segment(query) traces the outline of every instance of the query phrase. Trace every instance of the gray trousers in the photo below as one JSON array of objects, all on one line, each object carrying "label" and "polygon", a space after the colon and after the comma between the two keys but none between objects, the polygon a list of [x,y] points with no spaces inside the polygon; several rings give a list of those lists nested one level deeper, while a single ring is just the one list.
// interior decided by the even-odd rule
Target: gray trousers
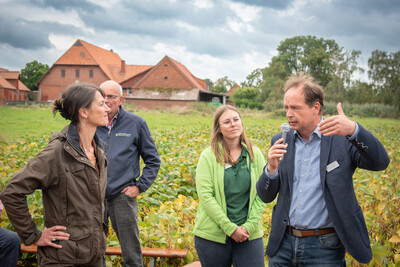
[{"label": "gray trousers", "polygon": [[108,226],[108,217],[110,218],[112,226],[118,238],[121,248],[124,265],[126,267],[136,267],[138,266],[143,267],[142,253],[140,245],[138,223],[138,206],[136,197],[133,198],[129,197],[122,193],[116,197],[106,201],[106,207],[105,222]]}]

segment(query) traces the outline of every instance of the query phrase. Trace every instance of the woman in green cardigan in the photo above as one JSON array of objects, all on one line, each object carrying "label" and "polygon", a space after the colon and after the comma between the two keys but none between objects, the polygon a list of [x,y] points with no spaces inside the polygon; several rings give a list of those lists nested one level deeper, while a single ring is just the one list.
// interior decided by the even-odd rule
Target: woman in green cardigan
[{"label": "woman in green cardigan", "polygon": [[255,267],[264,265],[264,252],[262,222],[261,218],[265,208],[264,204],[256,194],[256,183],[262,172],[265,165],[265,160],[260,150],[252,146],[245,134],[242,121],[238,110],[234,106],[224,105],[217,109],[214,116],[212,144],[202,152],[197,166],[196,177],[196,187],[200,202],[198,207],[194,229],[195,239],[195,245],[202,267],[215,266],[250,266]]}]

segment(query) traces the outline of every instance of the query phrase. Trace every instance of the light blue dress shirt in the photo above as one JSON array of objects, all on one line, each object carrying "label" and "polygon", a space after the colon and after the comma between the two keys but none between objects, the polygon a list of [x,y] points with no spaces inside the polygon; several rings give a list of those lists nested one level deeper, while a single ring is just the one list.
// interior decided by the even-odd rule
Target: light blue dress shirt
[{"label": "light blue dress shirt", "polygon": [[289,215],[291,226],[301,229],[314,229],[331,227],[332,223],[329,217],[322,191],[320,171],[320,153],[321,135],[317,129],[317,127],[311,135],[309,142],[304,139],[295,131],[295,156],[294,173],[292,189],[292,198]]},{"label": "light blue dress shirt", "polygon": [[[295,157],[294,172],[291,201],[289,216],[291,226],[300,229],[315,229],[333,227],[333,224],[329,216],[322,190],[320,170],[320,155],[321,135],[318,130],[318,125],[311,135],[308,142],[304,139],[294,130],[295,142]],[[265,167],[265,174],[271,179],[279,179],[278,171],[274,174],[269,173]],[[354,139],[359,131],[358,124],[356,124],[356,129],[353,135],[348,139]]]}]

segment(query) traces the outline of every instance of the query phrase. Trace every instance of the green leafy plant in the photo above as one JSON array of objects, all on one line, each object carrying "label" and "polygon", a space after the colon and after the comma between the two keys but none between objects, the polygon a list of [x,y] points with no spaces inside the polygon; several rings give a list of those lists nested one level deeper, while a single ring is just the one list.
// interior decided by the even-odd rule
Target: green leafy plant
[{"label": "green leafy plant", "polygon": [[[195,172],[200,152],[210,144],[211,120],[211,114],[203,119],[199,116],[169,114],[162,114],[164,120],[179,120],[180,126],[175,121],[173,127],[150,127],[161,158],[162,164],[157,178],[153,185],[138,198],[139,208],[139,224],[141,244],[143,247],[184,248],[188,250],[188,256],[184,259],[169,259],[159,262],[159,266],[182,266],[198,259],[194,246],[193,229],[198,201],[195,184]],[[400,177],[400,125],[398,120],[368,119],[358,119],[361,124],[371,131],[385,146],[392,161],[386,171],[376,172],[357,170],[354,176],[354,185],[358,200],[363,209],[369,233],[374,258],[367,266],[400,266],[400,211],[398,203],[400,202],[400,186],[398,177]],[[20,138],[8,141],[0,141],[0,191],[5,186],[15,173],[19,170],[42,149],[48,144],[50,133],[43,136]],[[279,131],[279,127],[285,119],[270,119],[263,113],[251,113],[247,111],[242,112],[247,135],[254,145],[260,148],[266,158],[272,136]],[[31,215],[40,228],[43,224],[41,192],[37,191],[28,198]],[[274,203],[267,205],[263,215],[264,235],[264,244],[267,244],[270,228],[272,210]],[[106,258],[108,266],[123,266],[122,257],[110,256]],[[108,237],[108,246],[119,246],[118,239],[110,226],[110,233]],[[31,264],[34,260],[34,255],[21,255],[20,262],[22,266]],[[146,119],[149,125],[156,125],[157,116],[152,113],[145,113]],[[8,229],[13,229],[5,212],[0,225]],[[362,266],[347,254],[346,259],[349,266]],[[149,263],[150,259],[145,257],[145,263]],[[12,128],[11,122],[7,127]]]}]

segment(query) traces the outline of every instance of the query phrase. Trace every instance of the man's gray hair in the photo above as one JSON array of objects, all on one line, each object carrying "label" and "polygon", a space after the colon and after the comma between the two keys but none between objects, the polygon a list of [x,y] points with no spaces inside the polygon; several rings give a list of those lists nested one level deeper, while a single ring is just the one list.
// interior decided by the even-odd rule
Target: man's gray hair
[{"label": "man's gray hair", "polygon": [[120,92],[120,96],[124,95],[123,94],[123,90],[121,85],[115,81],[113,80],[108,80],[106,81],[102,83],[101,83],[99,87],[100,87],[102,90],[104,86],[109,85],[113,85],[118,87]]}]

